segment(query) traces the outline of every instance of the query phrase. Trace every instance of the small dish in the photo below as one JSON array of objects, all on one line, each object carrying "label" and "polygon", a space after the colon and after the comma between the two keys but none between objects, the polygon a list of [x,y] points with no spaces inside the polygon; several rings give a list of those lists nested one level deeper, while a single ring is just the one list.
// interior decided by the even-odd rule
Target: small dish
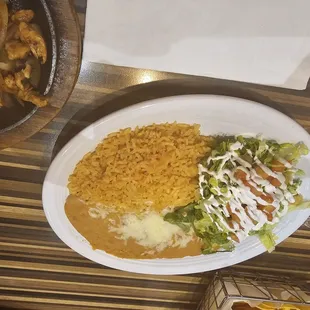
[{"label": "small dish", "polygon": [[[28,0],[24,1],[16,0],[12,0],[8,2],[8,12],[26,9],[33,10],[35,14],[33,22],[40,26],[41,31],[47,47],[47,60],[45,64],[41,65],[41,73],[38,90],[41,94],[46,95],[48,94],[51,88],[55,74],[57,59],[58,44],[56,38],[55,28],[53,18],[52,18],[50,9],[45,0],[38,0],[32,1]],[[34,114],[38,108],[33,104],[29,102],[24,102],[24,107],[11,95],[13,102],[12,106],[8,108],[4,107],[0,110],[0,133],[13,129],[29,119]]]},{"label": "small dish", "polygon": [[26,102],[24,107],[17,103],[13,108],[1,109],[0,114],[0,149],[11,146],[29,137],[38,131],[54,118],[69,98],[77,80],[80,68],[81,60],[81,36],[79,22],[72,1],[50,0],[10,0],[8,4],[10,10],[31,9],[35,12],[35,18],[34,22],[38,24],[42,31],[47,47],[47,61],[41,68],[41,76],[38,88],[41,94],[48,96],[48,105],[42,108],[38,108],[30,103]]}]

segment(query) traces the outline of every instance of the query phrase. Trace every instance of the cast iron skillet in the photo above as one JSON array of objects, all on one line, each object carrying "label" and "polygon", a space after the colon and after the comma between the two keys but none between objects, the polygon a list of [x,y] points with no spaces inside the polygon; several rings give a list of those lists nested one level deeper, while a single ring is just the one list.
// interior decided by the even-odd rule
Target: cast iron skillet
[{"label": "cast iron skillet", "polygon": [[[47,60],[45,64],[41,65],[41,76],[38,90],[42,94],[47,95],[53,82],[56,67],[57,57],[57,43],[54,24],[49,8],[45,0],[8,0],[8,7],[9,11],[13,10],[14,11],[22,9],[31,9],[36,13],[33,22],[39,25],[42,31],[47,47]],[[31,103],[25,101],[25,105],[23,108],[17,101],[12,108],[0,108],[0,134],[16,127],[30,118],[36,111],[37,107]]]}]

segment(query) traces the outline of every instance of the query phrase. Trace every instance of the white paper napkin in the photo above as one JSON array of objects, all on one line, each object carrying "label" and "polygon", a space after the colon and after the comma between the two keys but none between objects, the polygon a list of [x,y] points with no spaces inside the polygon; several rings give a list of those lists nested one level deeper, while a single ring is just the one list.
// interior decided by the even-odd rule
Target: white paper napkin
[{"label": "white paper napkin", "polygon": [[205,76],[301,89],[305,88],[310,75],[310,0],[88,0],[86,22],[86,31],[84,43],[84,59],[90,61],[125,66]]}]

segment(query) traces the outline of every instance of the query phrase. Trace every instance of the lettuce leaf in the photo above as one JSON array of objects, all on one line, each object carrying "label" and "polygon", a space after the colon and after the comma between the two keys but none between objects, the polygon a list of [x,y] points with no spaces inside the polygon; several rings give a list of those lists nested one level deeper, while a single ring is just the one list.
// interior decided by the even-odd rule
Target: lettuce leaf
[{"label": "lettuce leaf", "polygon": [[299,210],[310,209],[310,201],[303,201],[303,202],[297,205],[293,204],[289,206],[288,212],[295,211],[295,210]]},{"label": "lettuce leaf", "polygon": [[301,142],[296,144],[290,143],[284,143],[279,145],[278,154],[278,156],[284,158],[284,159],[293,163],[297,163],[301,156],[306,155],[309,153],[309,149],[308,148],[304,143]]},{"label": "lettuce leaf", "polygon": [[172,212],[168,213],[164,216],[164,220],[172,224],[178,225],[181,228],[186,232],[189,232],[192,226],[192,224],[195,219],[199,219],[202,218],[201,210],[197,210],[195,207],[197,203],[191,203],[187,205],[188,206],[178,208]]},{"label": "lettuce leaf", "polygon": [[[254,235],[258,236],[258,237],[269,253],[273,251],[275,248],[277,237],[273,232],[275,225],[271,225],[265,224],[261,230],[257,231],[252,231],[249,235]],[[304,202],[298,205],[290,205],[288,211],[301,210],[310,208],[310,201],[304,201]]]},{"label": "lettuce leaf", "polygon": [[265,233],[259,233],[258,236],[261,242],[265,247],[270,254],[275,248],[277,236],[274,234],[272,230],[267,230],[263,232]]},{"label": "lettuce leaf", "polygon": [[203,245],[202,248],[202,254],[210,254],[215,252],[224,251],[232,251],[234,248],[234,244],[229,238],[229,233],[223,230],[219,230],[217,225],[214,223],[218,220],[214,214],[213,217],[204,210],[204,206],[199,204],[192,203],[184,207],[179,208],[170,213],[168,213],[164,216],[164,220],[177,225],[182,228],[185,232],[189,232],[192,228],[197,236],[201,239]]},{"label": "lettuce leaf", "polygon": [[265,224],[259,231],[253,231],[248,235],[255,235],[259,238],[261,242],[265,247],[270,254],[275,248],[277,237],[273,232],[274,225]]}]

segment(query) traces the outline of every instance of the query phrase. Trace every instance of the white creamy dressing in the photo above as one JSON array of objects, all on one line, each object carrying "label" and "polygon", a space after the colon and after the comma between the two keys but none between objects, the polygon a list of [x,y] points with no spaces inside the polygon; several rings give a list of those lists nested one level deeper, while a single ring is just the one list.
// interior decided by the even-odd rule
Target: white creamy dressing
[{"label": "white creamy dressing", "polygon": [[[280,187],[275,187],[267,180],[258,175],[250,163],[240,157],[236,151],[243,148],[243,143],[237,142],[230,146],[230,149],[222,156],[209,157],[207,161],[207,167],[214,160],[223,160],[217,172],[209,170],[200,164],[199,167],[199,177],[200,191],[201,195],[204,200],[204,205],[208,213],[216,215],[223,226],[229,231],[235,233],[240,241],[246,238],[250,231],[257,231],[261,229],[265,223],[274,224],[278,222],[279,218],[287,213],[289,204],[294,202],[294,197],[287,189],[286,181],[284,175],[278,172],[274,172],[261,162],[250,150],[246,151],[254,160],[255,165],[261,168],[266,174],[279,181]],[[226,205],[221,204],[212,194],[210,198],[205,199],[203,189],[200,183],[209,183],[205,178],[204,173],[212,176],[219,181],[225,183],[228,189],[227,193],[222,193],[219,187],[211,187],[217,192],[218,196],[222,196],[229,205],[231,210],[240,220],[240,224],[234,221],[232,223],[233,228],[229,226],[226,218],[231,216]],[[250,187],[244,185],[242,180],[236,179],[234,175],[237,169],[242,170],[246,175],[246,181],[257,191],[264,195],[268,194],[273,199],[272,203],[268,202],[252,193]],[[265,206],[269,205],[274,207],[272,214],[272,221],[268,221],[266,213],[257,208],[258,204]],[[234,169],[230,170],[222,168],[228,160],[233,164]],[[292,168],[291,164],[285,160],[276,158],[276,159],[288,168]],[[218,225],[219,229],[223,229]],[[282,210],[280,210],[282,203]]]}]

